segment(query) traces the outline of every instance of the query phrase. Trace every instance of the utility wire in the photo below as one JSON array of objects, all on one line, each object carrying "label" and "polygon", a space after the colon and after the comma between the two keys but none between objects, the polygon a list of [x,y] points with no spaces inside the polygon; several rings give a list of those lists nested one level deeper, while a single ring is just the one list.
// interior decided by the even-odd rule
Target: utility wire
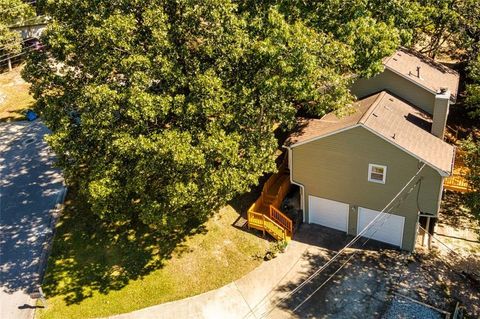
[{"label": "utility wire", "polygon": [[[426,229],[419,225],[420,230],[421,229],[438,242],[447,249],[447,250],[451,252],[456,256],[461,258],[464,262],[468,262],[468,260],[463,256],[451,248],[446,244],[440,240],[440,239],[429,232]],[[480,274],[478,274],[474,272],[474,274],[480,276]]]},{"label": "utility wire", "polygon": [[[324,286],[342,269],[349,263],[351,259],[357,255],[360,250],[355,250],[349,257],[338,269],[323,282],[310,294],[299,304],[292,310],[292,312],[296,312],[299,308],[309,300]],[[386,215],[386,217],[383,221],[382,224],[377,226],[375,230],[371,235],[370,237],[366,237],[366,239],[363,243],[360,248],[364,247],[366,244],[385,223],[390,217],[390,215]],[[416,183],[415,185],[412,189],[417,185]],[[389,212],[391,211],[390,209]]]},{"label": "utility wire", "polygon": [[[340,267],[335,270],[335,272],[331,275],[323,282],[310,294],[298,305],[292,310],[292,313],[296,311],[304,304],[309,300],[342,269],[347,265],[349,261],[355,257],[360,250],[356,250]],[[389,212],[396,208],[400,206],[401,204],[407,197],[404,197],[394,206],[389,209],[388,212],[384,214],[381,218],[384,218],[380,225],[376,225],[374,232],[369,236],[371,237],[366,237],[366,239],[363,243],[360,248],[364,247],[368,241],[372,238],[385,223],[390,217]],[[410,189],[407,193],[407,195],[410,194],[421,181],[423,179],[419,179]],[[266,315],[268,316],[274,308],[272,308]],[[406,184],[408,185],[413,179]],[[376,221],[377,223],[380,219]]]},{"label": "utility wire", "polygon": [[[356,250],[353,254],[349,256],[349,257],[340,267],[336,269],[334,273],[331,275],[323,282],[310,294],[298,305],[292,310],[292,313],[296,311],[305,303],[310,299],[326,284],[342,269],[347,265],[349,261],[355,257],[360,250]],[[376,225],[373,233],[368,237],[366,239],[360,247],[361,248],[365,246],[368,241],[372,238],[385,223],[390,217],[389,213],[400,206],[402,202],[407,198],[405,196],[401,201],[391,208],[379,219],[375,222],[379,222],[382,217],[383,219],[380,225]],[[415,183],[407,193],[410,194],[415,188],[419,183],[421,179]],[[265,315],[267,316],[275,309],[273,308]]]},{"label": "utility wire", "polygon": [[[293,290],[274,304],[272,308],[265,314],[267,315],[279,304],[289,297],[297,292],[307,284],[315,277],[323,271],[341,255],[345,250],[349,248],[358,241],[379,218],[388,214],[385,212],[390,205],[399,197],[413,180],[419,175],[422,170],[426,165],[424,162],[421,167],[417,171],[414,175],[405,185],[393,198],[369,224],[346,245],[338,252],[325,264],[305,280],[298,286]],[[416,186],[415,185],[412,189]]]}]

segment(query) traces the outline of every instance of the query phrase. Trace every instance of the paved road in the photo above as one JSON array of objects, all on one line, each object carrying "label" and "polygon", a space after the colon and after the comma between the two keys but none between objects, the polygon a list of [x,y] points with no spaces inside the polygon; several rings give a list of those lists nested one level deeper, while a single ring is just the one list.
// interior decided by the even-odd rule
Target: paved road
[{"label": "paved road", "polygon": [[50,239],[52,215],[53,210],[63,198],[64,191],[63,180],[59,170],[53,167],[54,157],[42,138],[49,133],[45,126],[37,122],[26,122],[4,123],[0,124],[0,319],[19,319],[32,318],[35,301],[29,297],[29,293],[36,289],[38,283],[41,260],[44,244]]}]

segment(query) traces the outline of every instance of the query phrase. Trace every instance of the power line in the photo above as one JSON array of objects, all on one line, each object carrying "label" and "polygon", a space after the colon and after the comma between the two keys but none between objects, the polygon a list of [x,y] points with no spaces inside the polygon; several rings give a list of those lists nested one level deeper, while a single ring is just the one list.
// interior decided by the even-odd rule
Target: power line
[{"label": "power line", "polygon": [[301,259],[302,257],[308,249],[308,246],[303,252],[297,259],[295,262],[281,278],[277,281],[276,285],[272,287],[256,305],[252,308],[250,308],[250,312],[247,313],[243,318],[243,319],[247,318],[251,314],[256,318],[254,311],[255,311],[258,306],[260,306],[267,297],[280,283],[293,269],[298,263]]},{"label": "power line", "polygon": [[[350,255],[348,259],[331,275],[321,284],[309,295],[299,304],[292,310],[292,312],[296,312],[299,308],[309,300],[325,285],[342,269],[346,266],[351,259],[356,256],[359,251],[360,250],[356,250],[352,255]],[[386,217],[382,223],[383,224],[379,225],[371,236],[372,237],[367,237],[363,244],[362,243],[361,247],[364,247],[366,244],[380,228],[380,227],[384,225],[385,223],[390,217],[389,215],[386,215]]]},{"label": "power line", "polygon": [[[419,226],[420,230],[421,229],[438,242],[443,246],[449,251],[455,255],[456,256],[461,258],[464,262],[468,262],[468,260],[463,256],[451,248],[437,237],[432,234],[420,225]],[[474,271],[474,274],[480,276],[480,274],[476,274]]]},{"label": "power line", "polygon": [[[419,175],[422,170],[426,165],[424,162],[422,165],[414,175],[405,185],[394,197],[381,211],[369,224],[346,245],[321,267],[305,280],[298,286],[293,290],[274,304],[272,308],[265,314],[267,315],[279,304],[287,298],[299,291],[315,277],[323,271],[337,259],[345,250],[349,248],[359,240],[374,223],[381,217],[385,216],[387,213],[385,212],[390,205],[399,197],[413,180]],[[411,188],[413,189],[416,185]],[[409,193],[412,191],[410,189]]]},{"label": "power line", "polygon": [[[346,266],[351,259],[356,256],[359,251],[360,250],[356,250],[340,267],[336,269],[334,273],[331,275],[323,282],[309,295],[298,305],[292,310],[292,313],[296,311],[324,286],[327,283],[342,269]],[[366,239],[363,243],[360,248],[365,246],[368,241],[372,238],[385,223],[390,217],[389,213],[395,208],[399,206],[406,198],[403,198],[394,206],[389,209],[381,218],[385,218],[384,219],[381,224],[376,226],[374,232],[369,236],[371,237],[366,237]],[[415,183],[407,193],[410,194],[413,190],[419,183],[421,179]],[[411,182],[415,177],[415,175],[407,184],[406,186],[411,183]],[[267,314],[267,316],[273,311],[273,307]],[[418,174],[423,167],[416,173]],[[401,194],[405,188],[400,191]],[[380,221],[379,218],[375,223]],[[366,229],[370,225],[367,225]],[[379,214],[377,217],[381,215]]]},{"label": "power line", "polygon": [[[330,280],[337,273],[352,259],[353,255],[338,269],[324,282],[321,285],[313,294],[312,292],[312,296],[314,294]],[[381,217],[386,217],[382,222],[382,224],[378,226],[377,227],[375,231],[371,236],[373,237],[373,236],[379,229],[379,227],[383,226],[386,221],[391,217],[388,214]],[[258,303],[252,309],[255,309],[262,303],[267,296],[275,287],[273,287],[265,297]],[[263,318],[269,315],[274,309],[273,306],[272,308],[261,316],[261,318]],[[370,238],[366,237],[369,238],[363,243],[361,247],[362,247],[367,243]],[[282,277],[282,278],[279,282],[289,273],[291,269]],[[302,305],[298,305],[293,311],[294,312]],[[244,318],[244,319],[250,315],[250,313],[248,313]],[[302,258],[300,257],[299,257],[295,264]],[[252,310],[252,314],[255,316],[254,312]],[[389,212],[394,209],[393,208],[388,211]],[[359,251],[357,251],[353,254],[355,254]],[[378,222],[380,219],[376,221]]]}]

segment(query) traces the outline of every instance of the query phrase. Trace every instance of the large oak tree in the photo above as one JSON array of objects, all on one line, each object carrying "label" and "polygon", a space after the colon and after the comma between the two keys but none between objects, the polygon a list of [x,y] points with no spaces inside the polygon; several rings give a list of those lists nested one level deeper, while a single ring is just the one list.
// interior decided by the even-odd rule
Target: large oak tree
[{"label": "large oak tree", "polygon": [[21,0],[0,0],[0,67],[4,66],[9,56],[19,53],[22,49],[21,42],[21,37],[18,32],[10,30],[10,26],[28,19],[35,16],[35,12],[31,6]]},{"label": "large oak tree", "polygon": [[[24,75],[32,84],[32,90],[37,100],[37,109],[54,133],[48,139],[58,157],[68,182],[76,184],[87,197],[95,213],[113,220],[139,220],[168,232],[184,226],[194,219],[200,221],[237,194],[248,190],[263,174],[274,170],[274,153],[279,144],[272,133],[276,125],[291,126],[298,110],[302,109],[317,116],[348,105],[352,99],[348,90],[351,74],[367,61],[358,61],[354,25],[347,25],[342,31],[343,39],[313,27],[299,19],[290,21],[276,6],[266,6],[262,12],[240,10],[237,3],[227,0],[174,0],[168,1],[114,0],[56,0],[47,2],[44,8],[52,20],[42,39],[46,47],[45,51],[31,54]],[[367,18],[360,25],[365,31],[358,39],[371,46],[367,33],[376,21]],[[374,52],[370,61],[373,65],[396,47],[391,45],[380,53]]]}]

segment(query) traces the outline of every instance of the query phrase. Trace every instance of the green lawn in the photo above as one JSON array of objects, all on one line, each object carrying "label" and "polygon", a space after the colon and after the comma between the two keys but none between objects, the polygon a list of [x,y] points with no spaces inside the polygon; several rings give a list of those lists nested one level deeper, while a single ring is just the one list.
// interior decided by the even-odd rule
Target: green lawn
[{"label": "green lawn", "polygon": [[187,236],[185,240],[171,236],[167,238],[144,229],[130,232],[127,227],[114,231],[98,220],[84,207],[73,203],[76,194],[71,193],[67,198],[65,211],[59,222],[55,239],[43,287],[48,299],[48,308],[37,310],[37,318],[86,318],[99,317],[128,312],[157,304],[187,297],[220,287],[246,274],[261,263],[259,256],[264,254],[269,245],[267,241],[232,226],[239,215],[232,206],[225,207],[192,235]]},{"label": "green lawn", "polygon": [[22,67],[22,65],[13,69],[12,71],[0,74],[0,121],[7,121],[23,119],[24,118],[23,111],[29,108],[33,105],[34,101],[33,97],[29,93],[30,85],[23,80],[20,75]]}]

